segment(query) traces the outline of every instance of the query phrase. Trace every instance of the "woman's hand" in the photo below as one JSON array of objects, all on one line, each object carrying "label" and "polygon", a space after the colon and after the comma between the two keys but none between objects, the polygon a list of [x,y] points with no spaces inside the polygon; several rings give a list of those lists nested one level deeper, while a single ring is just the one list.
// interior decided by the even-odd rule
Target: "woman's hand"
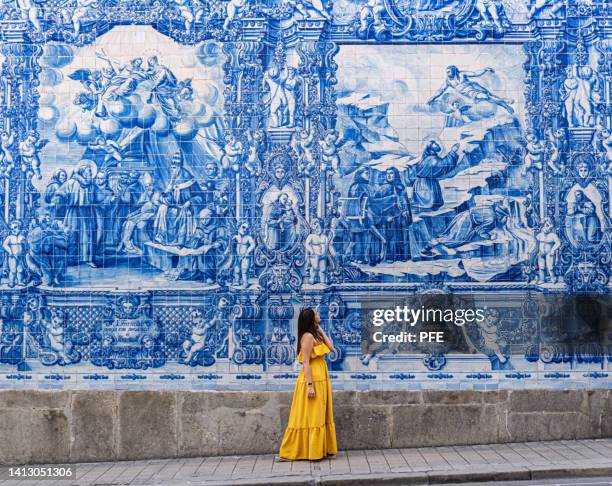
[{"label": "woman's hand", "polygon": [[320,325],[321,324],[317,324],[316,327],[316,329],[319,334],[323,339],[324,340],[326,336],[326,335],[323,329]]},{"label": "woman's hand", "polygon": [[315,398],[316,394],[315,390],[313,385],[308,385],[308,398],[313,399],[311,398]]}]

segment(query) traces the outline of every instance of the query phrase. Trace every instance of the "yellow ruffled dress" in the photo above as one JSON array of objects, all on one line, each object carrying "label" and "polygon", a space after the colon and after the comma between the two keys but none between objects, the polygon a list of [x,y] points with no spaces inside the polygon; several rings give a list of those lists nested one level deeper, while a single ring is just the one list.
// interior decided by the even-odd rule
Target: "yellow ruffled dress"
[{"label": "yellow ruffled dress", "polygon": [[[324,342],[313,346],[310,363],[312,381],[316,394],[315,398],[309,399],[306,379],[303,368],[299,375],[294,392],[288,425],[282,443],[279,454],[281,458],[292,460],[318,460],[337,453],[336,431],[333,416],[331,384],[324,356],[331,351]],[[298,361],[302,364],[302,352],[298,356]]]}]

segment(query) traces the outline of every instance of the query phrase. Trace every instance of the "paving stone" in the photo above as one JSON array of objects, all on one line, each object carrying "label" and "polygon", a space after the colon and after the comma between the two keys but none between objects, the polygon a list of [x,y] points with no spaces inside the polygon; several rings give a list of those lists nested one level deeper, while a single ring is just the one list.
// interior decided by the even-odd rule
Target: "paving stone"
[{"label": "paving stone", "polygon": [[425,471],[431,468],[430,467],[429,464],[423,456],[418,449],[399,449],[405,459],[408,465],[415,471]]},{"label": "paving stone", "polygon": [[390,472],[390,468],[385,457],[383,450],[374,450],[376,451],[369,450],[365,450],[366,458],[371,472],[376,473],[386,472]]},{"label": "paving stone", "polygon": [[[341,451],[333,458],[315,462],[303,461],[277,461],[274,455],[222,456],[217,457],[79,464],[78,486],[121,486],[139,484],[173,486],[202,485],[263,486],[279,484],[292,485],[373,485],[377,484],[396,485],[480,481],[512,481],[535,479],[583,477],[612,474],[612,455],[606,453],[612,446],[612,439],[542,442],[423,448]],[[53,486],[42,482],[39,486]]]},{"label": "paving stone", "polygon": [[419,448],[418,450],[421,455],[432,470],[438,469],[448,470],[453,468],[435,448]]},{"label": "paving stone", "polygon": [[347,456],[350,468],[350,472],[353,474],[363,473],[367,473],[371,472],[370,467],[368,462],[364,451],[350,451]]},{"label": "paving stone", "polygon": [[350,473],[350,466],[347,455],[346,451],[339,451],[337,455],[332,459],[330,460],[330,464],[331,474],[336,475],[342,474],[346,474]]},{"label": "paving stone", "polygon": [[404,457],[401,453],[399,449],[388,449],[382,451],[387,463],[391,469],[405,467],[409,467]]}]

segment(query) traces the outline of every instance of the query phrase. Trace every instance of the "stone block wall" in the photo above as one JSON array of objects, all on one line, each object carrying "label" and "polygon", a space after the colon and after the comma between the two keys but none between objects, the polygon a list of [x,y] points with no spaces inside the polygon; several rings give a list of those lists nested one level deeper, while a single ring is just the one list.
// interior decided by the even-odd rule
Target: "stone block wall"
[{"label": "stone block wall", "polygon": [[[0,423],[4,439],[0,448],[0,464],[81,462],[222,455],[272,453],[277,452],[288,418],[291,396],[289,392],[74,391],[56,392],[28,391],[2,391],[0,395]],[[334,411],[340,449],[402,448],[427,446],[612,437],[612,397],[609,391],[504,390],[487,392],[465,391],[401,391],[335,392]]]}]

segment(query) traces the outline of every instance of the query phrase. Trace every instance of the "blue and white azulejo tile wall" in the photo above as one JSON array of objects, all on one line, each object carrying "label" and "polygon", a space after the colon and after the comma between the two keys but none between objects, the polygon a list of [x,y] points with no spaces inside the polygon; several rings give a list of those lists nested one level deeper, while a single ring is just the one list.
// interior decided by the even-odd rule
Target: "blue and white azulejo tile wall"
[{"label": "blue and white azulejo tile wall", "polygon": [[[109,0],[5,0],[0,7],[0,388],[105,388],[290,389],[295,378],[295,320],[302,305],[318,306],[323,325],[338,347],[329,359],[336,388],[354,389],[409,388],[610,387],[612,328],[604,305],[599,328],[558,329],[563,346],[541,345],[539,320],[520,318],[542,295],[609,294],[612,155],[612,6],[607,0]],[[506,295],[507,307],[494,324],[465,326],[459,337],[462,351],[395,355],[361,352],[361,299],[434,292],[488,292]],[[530,345],[516,353],[517,343]]]}]

